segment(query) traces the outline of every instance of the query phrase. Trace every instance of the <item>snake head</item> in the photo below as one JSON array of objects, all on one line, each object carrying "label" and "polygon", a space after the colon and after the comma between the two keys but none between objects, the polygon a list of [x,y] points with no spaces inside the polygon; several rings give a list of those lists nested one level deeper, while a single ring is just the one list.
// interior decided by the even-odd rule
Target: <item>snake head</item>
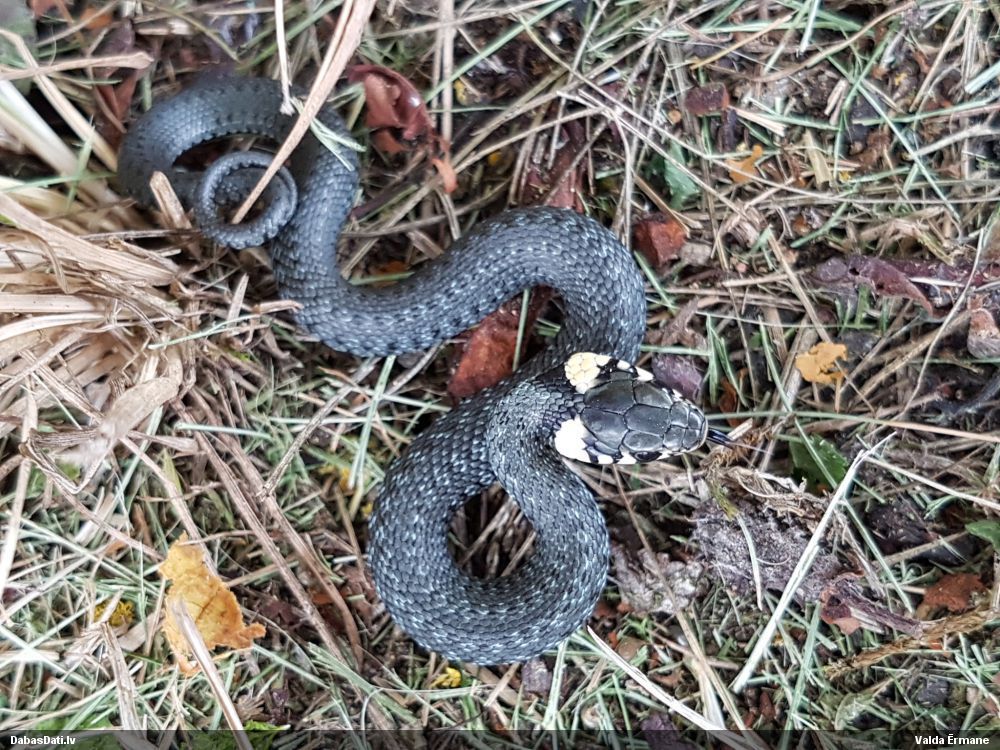
[{"label": "snake head", "polygon": [[555,433],[554,444],[557,451],[568,458],[594,464],[632,464],[659,460],[697,449],[710,437],[706,417],[700,408],[675,391],[656,382],[652,374],[627,362],[604,355],[586,352],[573,354],[564,365],[563,374],[570,387],[578,394],[576,414],[561,423]]}]

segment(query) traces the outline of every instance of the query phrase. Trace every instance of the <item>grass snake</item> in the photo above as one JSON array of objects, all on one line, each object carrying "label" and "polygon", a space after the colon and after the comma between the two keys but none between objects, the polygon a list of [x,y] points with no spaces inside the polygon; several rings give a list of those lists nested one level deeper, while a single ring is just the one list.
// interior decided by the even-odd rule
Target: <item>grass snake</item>
[{"label": "grass snake", "polygon": [[[329,150],[310,132],[268,189],[264,213],[240,227],[226,223],[220,212],[242,201],[268,161],[267,153],[237,151],[219,159],[203,172],[176,167],[179,156],[208,141],[241,134],[282,142],[295,119],[281,113],[282,96],[278,82],[257,78],[224,78],[201,82],[155,105],[130,128],[119,155],[119,182],[128,194],[147,206],[154,204],[148,181],[156,170],[165,173],[206,234],[220,244],[236,248],[268,243],[280,296],[300,302],[299,323],[333,349],[362,356],[399,354],[428,348],[469,328],[514,295],[535,284],[553,287],[561,297],[565,316],[557,336],[509,379],[461,403],[420,434],[387,471],[369,525],[368,557],[378,594],[397,623],[420,644],[451,658],[490,664],[528,660],[562,641],[589,617],[606,581],[609,553],[607,527],[591,492],[551,447],[556,434],[563,454],[600,463],[636,461],[624,446],[633,440],[655,444],[637,460],[663,455],[692,450],[705,440],[707,430],[702,412],[675,394],[644,385],[650,378],[628,364],[636,359],[646,323],[642,276],[628,250],[601,224],[566,209],[542,208],[510,210],[475,226],[442,257],[420,266],[410,277],[385,289],[352,285],[337,267],[337,242],[358,188],[358,161],[352,149]],[[536,551],[515,573],[493,580],[478,580],[460,571],[446,545],[450,520],[467,499],[498,482],[514,497],[537,534]],[[336,134],[348,135],[340,116],[327,104],[317,119]],[[666,411],[652,412],[649,400],[661,402]],[[660,434],[651,436],[647,421],[660,425]],[[611,407],[633,408],[629,418]],[[612,438],[594,437],[608,427]]]}]

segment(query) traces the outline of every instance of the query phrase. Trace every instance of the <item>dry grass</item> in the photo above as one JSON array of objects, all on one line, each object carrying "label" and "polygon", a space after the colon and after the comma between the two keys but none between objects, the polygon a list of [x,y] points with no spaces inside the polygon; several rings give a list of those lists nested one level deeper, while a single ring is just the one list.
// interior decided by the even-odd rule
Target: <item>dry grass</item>
[{"label": "dry grass", "polygon": [[[281,45],[272,10],[213,4],[198,8],[112,2],[106,24],[75,18],[45,21],[33,47],[8,35],[0,76],[0,426],[0,728],[215,728],[256,722],[314,728],[457,727],[490,731],[523,742],[537,729],[572,729],[631,745],[666,724],[730,730],[718,739],[739,747],[766,747],[768,729],[840,729],[884,743],[879,731],[999,730],[997,557],[1000,457],[996,392],[983,391],[1000,364],[984,314],[1000,309],[1000,235],[994,230],[1000,148],[997,9],[953,0],[875,5],[848,2],[644,3],[550,0],[465,4],[386,0],[378,3],[357,49],[361,58],[400,71],[425,93],[460,183],[450,195],[425,160],[367,152],[363,177],[366,201],[345,236],[345,266],[364,280],[438,252],[480,218],[506,205],[553,197],[566,174],[579,180],[587,209],[624,235],[650,211],[666,214],[686,229],[682,259],[647,272],[650,319],[643,365],[692,367],[704,376],[703,403],[761,451],[688,456],[681,464],[583,473],[605,505],[615,541],[703,568],[693,598],[670,589],[663,570],[646,570],[677,614],[645,614],[625,605],[614,578],[589,630],[531,667],[462,668],[460,687],[434,682],[447,666],[393,629],[362,570],[366,511],[387,464],[449,402],[445,393],[452,346],[418,357],[364,361],[324,350],[292,327],[259,252],[230,253],[203,245],[177,209],[149,215],[119,199],[108,179],[115,164],[114,86],[135,74],[135,100],[146,103],[214,61],[296,82],[311,81],[321,60],[356,45],[335,44],[336,4],[285,4]],[[165,598],[157,567],[182,530],[201,546],[266,636],[248,651],[219,655],[199,676],[180,675],[158,630]],[[459,544],[483,550],[483,567],[495,569],[523,554],[524,534],[471,516],[459,529]],[[846,343],[850,353],[837,388],[805,383],[793,360],[820,340]],[[733,105],[723,115],[699,116],[685,102],[691,88],[719,81]],[[935,585],[969,575],[983,589],[949,610],[930,606]],[[831,280],[823,262],[856,254],[888,264]],[[763,149],[750,181],[738,184],[727,161],[745,158],[754,143]],[[344,111],[360,137],[358,90],[350,89]],[[868,273],[882,281],[875,293],[855,286]],[[339,76],[335,65],[315,88],[327,92]],[[558,322],[552,315],[535,326],[546,337]]]}]

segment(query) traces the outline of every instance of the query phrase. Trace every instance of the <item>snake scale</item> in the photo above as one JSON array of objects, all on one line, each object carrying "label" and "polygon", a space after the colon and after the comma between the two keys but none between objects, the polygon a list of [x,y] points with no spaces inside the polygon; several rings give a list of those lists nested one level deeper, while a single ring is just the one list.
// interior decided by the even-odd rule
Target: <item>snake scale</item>
[{"label": "snake scale", "polygon": [[[278,82],[257,78],[224,78],[200,83],[156,104],[130,128],[119,155],[119,181],[127,193],[145,205],[154,203],[148,181],[155,171],[166,173],[183,202],[192,207],[203,232],[221,244],[237,248],[268,242],[280,296],[300,302],[299,323],[333,349],[362,356],[399,354],[428,348],[471,327],[509,298],[532,285],[547,285],[558,291],[566,314],[558,335],[511,378],[462,402],[420,434],[387,471],[370,522],[368,557],[378,593],[395,621],[420,644],[451,658],[490,664],[528,660],[562,641],[588,618],[606,581],[609,552],[607,528],[592,493],[547,444],[569,410],[582,398],[561,376],[567,358],[577,352],[596,352],[631,363],[637,357],[645,326],[643,279],[629,251],[599,223],[568,210],[548,208],[510,210],[475,226],[443,255],[390,288],[357,287],[342,277],[337,265],[337,241],[358,187],[358,160],[350,149],[330,149],[308,133],[268,192],[269,209],[248,226],[231,226],[220,218],[220,208],[238,203],[261,173],[267,155],[238,151],[213,163],[203,174],[174,166],[181,154],[207,141],[245,133],[281,143],[294,120],[280,112],[282,97]],[[537,534],[536,550],[518,571],[494,580],[478,580],[460,572],[446,544],[449,522],[466,500],[497,482],[515,499]],[[688,451],[705,440],[704,418],[696,406],[670,400],[685,440],[672,452]],[[334,133],[348,135],[339,115],[327,104],[317,118]]]}]

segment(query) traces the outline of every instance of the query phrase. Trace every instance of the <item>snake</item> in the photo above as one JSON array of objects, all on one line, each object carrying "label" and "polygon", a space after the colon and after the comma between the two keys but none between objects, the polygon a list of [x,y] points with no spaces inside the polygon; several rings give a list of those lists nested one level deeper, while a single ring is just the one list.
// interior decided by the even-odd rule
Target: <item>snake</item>
[{"label": "snake", "polygon": [[[149,178],[163,172],[208,239],[233,249],[267,244],[279,295],[298,303],[297,323],[332,349],[363,357],[397,355],[428,349],[469,329],[512,297],[535,285],[552,287],[561,299],[563,316],[555,338],[505,380],[464,400],[423,430],[386,470],[369,521],[367,556],[376,591],[391,617],[416,643],[449,659],[488,665],[527,661],[562,643],[590,617],[607,581],[610,549],[608,530],[596,499],[565,458],[596,464],[633,464],[689,452],[722,435],[709,429],[703,411],[635,365],[647,322],[643,276],[630,251],[602,223],[568,209],[548,207],[513,208],[477,223],[440,257],[421,264],[405,279],[382,289],[345,280],[337,263],[338,240],[359,189],[359,160],[343,120],[329,102],[265,192],[262,211],[244,224],[229,224],[225,212],[243,200],[273,156],[264,150],[233,151],[203,169],[178,166],[179,157],[202,144],[234,136],[251,136],[280,145],[296,119],[284,113],[280,83],[265,78],[225,77],[198,83],[156,103],[132,124],[120,148],[118,180],[125,193],[144,206],[155,206]],[[498,483],[518,505],[537,537],[529,558],[511,573],[487,580],[462,572],[447,544],[450,523],[468,499]]]}]

